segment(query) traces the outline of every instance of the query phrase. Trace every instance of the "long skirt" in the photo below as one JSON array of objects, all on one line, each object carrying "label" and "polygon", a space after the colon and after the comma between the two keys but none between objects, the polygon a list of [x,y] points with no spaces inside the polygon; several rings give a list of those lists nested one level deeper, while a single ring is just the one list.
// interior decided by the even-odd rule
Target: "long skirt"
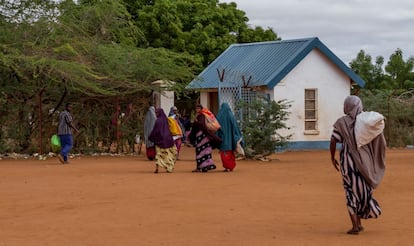
[{"label": "long skirt", "polygon": [[374,218],[378,218],[381,213],[381,209],[377,201],[373,196],[373,189],[365,180],[362,175],[355,166],[354,161],[349,153],[347,145],[343,145],[343,148],[341,152],[341,172],[343,180],[343,185],[347,202],[347,206],[349,214],[357,214],[361,218],[365,219]]},{"label": "long skirt", "polygon": [[173,147],[167,148],[161,148],[157,146],[155,146],[156,150],[156,157],[155,155],[156,164],[161,167],[165,168],[167,172],[171,172],[173,171],[176,160],[177,150],[175,145],[171,146]]},{"label": "long skirt", "polygon": [[195,145],[196,154],[197,170],[201,171],[206,172],[209,170],[215,169],[216,167],[212,159],[212,146],[211,146],[209,138],[202,132],[204,131],[198,131],[196,135]]},{"label": "long skirt", "polygon": [[230,150],[228,151],[220,151],[220,155],[223,166],[226,170],[233,171],[236,165],[236,160],[235,156],[234,151]]}]

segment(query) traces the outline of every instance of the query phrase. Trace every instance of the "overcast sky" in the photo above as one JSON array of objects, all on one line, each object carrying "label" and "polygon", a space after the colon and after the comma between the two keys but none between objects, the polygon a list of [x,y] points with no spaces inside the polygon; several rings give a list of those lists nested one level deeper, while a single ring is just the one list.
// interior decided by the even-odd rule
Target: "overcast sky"
[{"label": "overcast sky", "polygon": [[249,24],[253,26],[270,27],[282,40],[312,37],[317,37],[333,52],[347,64],[353,60],[361,49],[372,56],[374,62],[377,56],[383,56],[386,63],[393,52],[399,48],[403,51],[404,61],[414,54],[414,0],[395,0],[391,1],[377,0],[220,0],[220,2],[237,2],[238,9],[244,11],[249,19]]}]

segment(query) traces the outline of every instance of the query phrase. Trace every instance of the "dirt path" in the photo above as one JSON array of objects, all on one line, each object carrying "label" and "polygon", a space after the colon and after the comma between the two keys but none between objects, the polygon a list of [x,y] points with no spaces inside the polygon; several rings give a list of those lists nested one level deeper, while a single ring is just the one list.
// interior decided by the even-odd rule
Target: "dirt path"
[{"label": "dirt path", "polygon": [[32,160],[0,160],[0,246],[25,245],[198,245],[236,245],[240,246],[267,245],[413,245],[414,234],[414,150],[388,150],[386,175],[383,182],[374,193],[384,212],[379,219],[363,221],[365,231],[357,236],[344,234],[350,228],[340,176],[330,164],[328,151],[288,152],[271,156],[278,159],[270,162],[240,161],[233,173],[223,173],[217,152],[214,157],[220,169],[207,173],[190,173],[194,166],[194,149],[185,148],[173,174],[162,171],[158,174],[152,173],[155,166],[142,155],[125,157],[82,157],[73,159],[69,165],[60,165],[55,157],[44,161]]}]

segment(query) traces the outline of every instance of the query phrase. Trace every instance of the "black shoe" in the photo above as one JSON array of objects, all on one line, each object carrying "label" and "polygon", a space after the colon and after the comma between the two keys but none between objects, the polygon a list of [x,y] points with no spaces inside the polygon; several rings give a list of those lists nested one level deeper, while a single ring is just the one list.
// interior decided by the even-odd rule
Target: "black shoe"
[{"label": "black shoe", "polygon": [[217,168],[216,167],[214,164],[209,166],[208,167],[209,170],[213,170]]}]

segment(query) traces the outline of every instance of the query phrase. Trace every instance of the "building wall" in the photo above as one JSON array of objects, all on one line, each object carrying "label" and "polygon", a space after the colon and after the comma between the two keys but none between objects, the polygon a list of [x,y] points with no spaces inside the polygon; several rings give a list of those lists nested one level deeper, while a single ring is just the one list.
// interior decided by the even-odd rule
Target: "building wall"
[{"label": "building wall", "polygon": [[202,107],[206,107],[209,108],[209,103],[208,98],[209,100],[209,96],[208,92],[201,92],[200,95],[200,104],[204,106]]},{"label": "building wall", "polygon": [[172,91],[164,91],[161,96],[161,105],[160,105],[163,109],[166,115],[168,116],[169,111],[170,113],[170,109],[173,105],[174,107],[174,92]]},{"label": "building wall", "polygon": [[[314,141],[320,149],[321,144],[327,146],[332,130],[332,126],[338,117],[343,116],[343,101],[350,93],[350,79],[331,62],[319,51],[315,49],[306,56],[280,83],[276,85],[273,91],[273,99],[277,100],[286,99],[291,102],[292,107],[290,109],[291,113],[287,122],[290,130],[281,132],[283,135],[289,133],[293,134],[291,141],[293,146],[299,146],[304,149],[309,141]],[[318,92],[318,132],[311,134],[305,133],[304,124],[304,92],[305,88],[310,89],[316,88]],[[312,142],[308,146],[312,148]]]},{"label": "building wall", "polygon": [[160,87],[162,87],[158,89],[160,90],[154,91],[152,96],[153,98],[153,102],[152,102],[156,108],[162,108],[167,115],[168,115],[169,112],[171,107],[175,105],[174,104],[175,95],[173,91],[168,90],[168,84],[162,80],[158,80],[153,82],[152,81],[152,85]]}]

